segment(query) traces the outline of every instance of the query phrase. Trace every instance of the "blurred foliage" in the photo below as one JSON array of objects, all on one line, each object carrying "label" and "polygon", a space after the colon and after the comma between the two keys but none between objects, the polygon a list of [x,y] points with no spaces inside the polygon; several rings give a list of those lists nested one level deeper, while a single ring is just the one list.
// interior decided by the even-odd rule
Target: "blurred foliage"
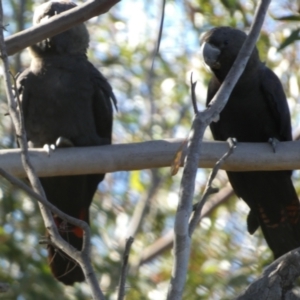
[{"label": "blurred foliage", "polygon": [[281,43],[278,49],[278,50],[282,50],[283,49],[289,45],[294,43],[300,39],[299,35],[300,27],[299,29],[300,13],[300,5],[299,1],[297,1],[293,3],[290,3],[288,11],[282,16],[274,16],[274,19],[278,21],[285,21],[285,23],[289,29],[286,33],[286,36]]},{"label": "blurred foliage", "polygon": [[[105,75],[110,81],[118,99],[119,112],[115,114],[113,141],[118,144],[168,138],[187,138],[193,117],[189,86],[190,74],[192,70],[199,81],[196,89],[199,109],[204,109],[206,89],[209,78],[198,55],[200,35],[211,27],[223,25],[233,26],[248,31],[257,1],[205,0],[166,1],[165,20],[159,55],[155,59],[153,75],[150,70],[158,32],[162,1],[123,0],[107,14],[87,21],[90,37],[89,58]],[[102,288],[108,299],[116,299],[117,289],[125,240],[130,235],[136,235],[130,258],[131,265],[127,283],[127,299],[165,299],[173,262],[172,251],[168,250],[155,256],[150,262],[139,265],[146,248],[172,230],[182,172],[171,178],[169,168],[157,170],[148,170],[107,174],[105,181],[101,183],[91,208],[91,220],[93,251],[91,257]],[[190,265],[184,299],[231,299],[240,292],[260,274],[265,266],[271,262],[272,256],[259,231],[252,236],[247,233],[246,226],[247,205],[233,197],[202,221],[193,237]],[[90,299],[88,285],[79,283],[73,287],[65,287],[52,278],[47,263],[45,246],[38,244],[45,231],[36,202],[0,178],[0,282],[10,283],[10,292],[0,295],[1,299],[43,299],[72,300]],[[298,16],[297,21],[281,17],[297,16],[299,9],[295,1],[279,0],[272,2],[258,45],[261,57],[280,77],[284,86],[291,110],[293,127],[299,127],[299,45],[296,38],[289,39],[298,28]],[[21,0],[4,0],[6,36],[30,26],[33,7],[43,1]],[[14,135],[9,118],[2,115],[7,111],[3,85],[0,89],[1,98],[0,141],[2,148],[14,147]],[[16,73],[29,65],[28,51],[23,52],[10,58],[12,71]],[[198,170],[195,201],[199,200],[208,170]],[[215,186],[223,187],[227,183],[225,172],[220,172],[215,182]],[[294,182],[299,192],[299,172],[294,173]],[[211,135],[208,129],[204,138],[210,139]]]}]

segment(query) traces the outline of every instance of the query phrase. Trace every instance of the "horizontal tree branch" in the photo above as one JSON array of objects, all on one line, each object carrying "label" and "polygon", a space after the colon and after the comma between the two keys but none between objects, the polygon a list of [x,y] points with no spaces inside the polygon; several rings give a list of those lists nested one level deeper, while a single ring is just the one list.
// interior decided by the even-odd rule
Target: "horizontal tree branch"
[{"label": "horizontal tree branch", "polygon": [[113,6],[121,0],[90,0],[78,6],[60,14],[49,19],[41,24],[34,26],[10,36],[5,39],[6,49],[8,55],[12,55],[20,51],[25,48],[34,44],[48,37],[50,37],[60,33],[74,26],[84,22],[94,17],[105,13]]},{"label": "horizontal tree branch", "polygon": [[[116,144],[109,146],[87,147],[80,147],[56,149],[49,157],[44,149],[29,149],[30,158],[38,176],[70,175],[104,173],[166,167],[171,166],[176,153],[184,140],[176,139],[170,139],[168,140],[158,140],[138,143],[126,144]],[[226,170],[236,171],[265,170],[279,170],[300,169],[300,141],[278,143],[276,153],[273,153],[272,147],[267,143],[238,143],[237,147],[232,155],[227,159],[222,168]],[[204,142],[200,159],[199,167],[204,168],[212,168],[220,157],[227,151],[229,146],[226,142]],[[12,149],[8,150],[0,150],[0,164],[3,169],[15,176],[20,177],[26,176],[21,164],[20,153],[20,149]]]}]

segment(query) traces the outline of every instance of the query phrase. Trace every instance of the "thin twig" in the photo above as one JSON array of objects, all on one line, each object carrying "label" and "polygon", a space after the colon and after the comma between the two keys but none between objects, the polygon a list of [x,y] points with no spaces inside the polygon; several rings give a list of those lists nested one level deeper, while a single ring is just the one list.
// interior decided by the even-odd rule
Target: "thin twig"
[{"label": "thin twig", "polygon": [[118,300],[123,300],[125,296],[125,287],[127,272],[128,260],[132,243],[133,243],[134,239],[133,237],[129,237],[126,242],[126,244],[123,256],[123,261],[120,278],[119,287]]},{"label": "thin twig", "polygon": [[151,115],[150,124],[150,135],[152,138],[153,134],[152,130],[153,126],[153,118],[155,111],[155,106],[153,94],[153,90],[154,70],[154,66],[155,60],[159,52],[160,42],[161,40],[163,27],[164,19],[165,6],[166,0],[162,0],[162,11],[161,15],[159,31],[158,36],[156,41],[156,45],[153,51],[151,59],[151,64],[146,80],[149,93],[148,92],[150,107],[150,117]]},{"label": "thin twig", "polygon": [[151,78],[153,76],[153,72],[155,59],[157,55],[159,52],[160,44],[162,36],[164,22],[165,10],[166,0],[162,0],[162,3],[161,16],[159,30],[157,39],[156,44],[155,50],[153,52],[152,62],[151,65],[150,74]]},{"label": "thin twig", "polygon": [[201,215],[202,209],[207,200],[210,195],[218,192],[219,190],[218,188],[214,188],[212,187],[212,183],[221,167],[229,156],[231,155],[236,147],[236,144],[230,140],[229,143],[229,150],[219,159],[214,167],[211,172],[207,181],[205,189],[203,195],[201,199],[195,207],[195,210],[192,218],[189,225],[189,234],[191,237],[195,229],[201,218]]},{"label": "thin twig", "polygon": [[83,230],[87,230],[89,228],[87,223],[79,219],[77,219],[61,211],[55,206],[45,199],[45,198],[38,194],[31,188],[22,181],[8,173],[4,169],[0,168],[0,175],[10,182],[13,185],[21,189],[25,192],[31,197],[35,199],[46,207],[50,210],[56,215],[60,217],[62,219],[70,223],[83,229]]},{"label": "thin twig", "polygon": [[193,72],[191,72],[190,80],[191,88],[191,97],[194,110],[194,113],[197,114],[198,114],[199,110],[198,109],[196,95],[195,90],[197,82],[193,82]]}]

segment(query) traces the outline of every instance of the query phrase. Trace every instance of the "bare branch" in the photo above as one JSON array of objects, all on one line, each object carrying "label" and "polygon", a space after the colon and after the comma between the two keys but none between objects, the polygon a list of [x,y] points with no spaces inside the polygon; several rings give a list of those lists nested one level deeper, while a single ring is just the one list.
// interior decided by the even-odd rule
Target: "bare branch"
[{"label": "bare branch", "polygon": [[[86,147],[77,147],[56,149],[49,158],[44,149],[29,149],[29,156],[37,173],[40,177],[57,175],[61,176],[65,175],[94,174],[124,171],[148,169],[166,167],[170,167],[174,160],[174,156],[182,144],[184,140],[180,139],[170,139],[128,144],[116,144],[108,146]],[[275,170],[285,170],[300,169],[300,157],[299,146],[300,142],[281,142],[277,144],[276,153],[273,153],[272,149],[268,143],[239,143],[237,148],[233,154],[225,161],[221,168],[225,170],[234,171]],[[213,168],[218,160],[228,149],[228,144],[225,142],[203,142],[198,167],[205,168]],[[2,149],[0,152],[0,163],[1,167],[11,174],[18,177],[25,177],[26,173],[22,167],[19,149]]]},{"label": "bare branch", "polygon": [[162,0],[161,15],[160,23],[159,27],[158,38],[157,36],[156,46],[153,52],[152,63],[151,62],[150,76],[153,76],[153,71],[155,59],[156,57],[159,52],[160,44],[162,36],[164,22],[165,10],[166,0]]},{"label": "bare branch", "polygon": [[236,147],[236,146],[235,142],[232,143],[230,139],[229,144],[229,149],[221,158],[216,164],[211,172],[207,181],[205,189],[202,197],[198,204],[196,205],[194,213],[192,218],[189,224],[189,235],[191,236],[195,229],[201,218],[201,213],[202,209],[208,198],[211,194],[219,192],[218,191],[218,189],[212,187],[212,183],[216,176],[219,170],[226,160],[233,152]]},{"label": "bare branch", "polygon": [[134,239],[133,237],[129,237],[126,242],[126,244],[123,256],[123,262],[121,271],[119,287],[118,300],[123,300],[125,296],[125,285],[126,281],[127,271],[128,260],[132,243],[133,243]]},{"label": "bare branch", "polygon": [[300,247],[286,254],[275,261],[271,265],[267,267],[262,276],[254,282],[247,288],[245,292],[236,298],[236,300],[270,300],[268,299],[277,300],[292,300],[300,299],[300,295],[299,290],[294,290],[294,283],[296,279],[300,276]]},{"label": "bare branch", "polygon": [[193,79],[193,72],[192,72],[190,77],[191,91],[191,97],[194,110],[194,112],[196,115],[199,111],[197,106],[197,102],[195,90],[197,82],[194,82]]},{"label": "bare branch", "polygon": [[205,130],[209,123],[219,115],[226,103],[236,83],[243,71],[253,50],[261,28],[270,0],[262,0],[259,5],[255,15],[253,23],[248,36],[240,51],[238,56],[229,73],[220,88],[211,102],[211,106],[202,113],[198,113],[195,118],[192,126],[182,180],[181,182],[179,202],[176,216],[174,229],[175,233],[174,246],[175,261],[173,266],[172,275],[169,287],[167,300],[181,300],[185,284],[188,266],[190,252],[191,238],[189,235],[189,220],[192,210],[192,205],[195,181],[197,170],[197,162],[199,161],[201,149],[201,143]]},{"label": "bare branch", "polygon": [[27,29],[10,36],[5,39],[6,47],[8,55],[12,55],[20,51],[25,48],[34,44],[48,37],[50,37],[62,32],[76,25],[84,22],[88,20],[93,17],[106,13],[110,8],[121,0],[90,0],[78,6],[58,15],[51,18],[47,21],[41,24]]},{"label": "bare branch", "polygon": [[66,214],[61,211],[55,206],[48,201],[43,197],[37,193],[22,181],[13,176],[1,168],[0,169],[0,175],[10,182],[12,184],[26,192],[29,196],[37,200],[38,201],[62,219],[65,220],[70,223],[83,229],[83,230],[87,230],[89,228],[87,223],[79,219],[77,219]]}]

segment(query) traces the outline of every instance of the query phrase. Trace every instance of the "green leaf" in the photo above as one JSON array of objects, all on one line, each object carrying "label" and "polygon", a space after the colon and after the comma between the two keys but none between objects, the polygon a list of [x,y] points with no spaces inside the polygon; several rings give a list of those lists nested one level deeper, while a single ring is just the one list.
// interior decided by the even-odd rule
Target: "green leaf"
[{"label": "green leaf", "polygon": [[275,20],[284,21],[300,21],[300,15],[291,15],[287,16],[281,17],[278,18],[274,17]]},{"label": "green leaf", "polygon": [[289,37],[286,38],[281,44],[278,49],[278,51],[280,51],[289,45],[297,40],[299,40],[300,39],[299,34],[300,30],[299,28],[293,31],[292,32]]}]

